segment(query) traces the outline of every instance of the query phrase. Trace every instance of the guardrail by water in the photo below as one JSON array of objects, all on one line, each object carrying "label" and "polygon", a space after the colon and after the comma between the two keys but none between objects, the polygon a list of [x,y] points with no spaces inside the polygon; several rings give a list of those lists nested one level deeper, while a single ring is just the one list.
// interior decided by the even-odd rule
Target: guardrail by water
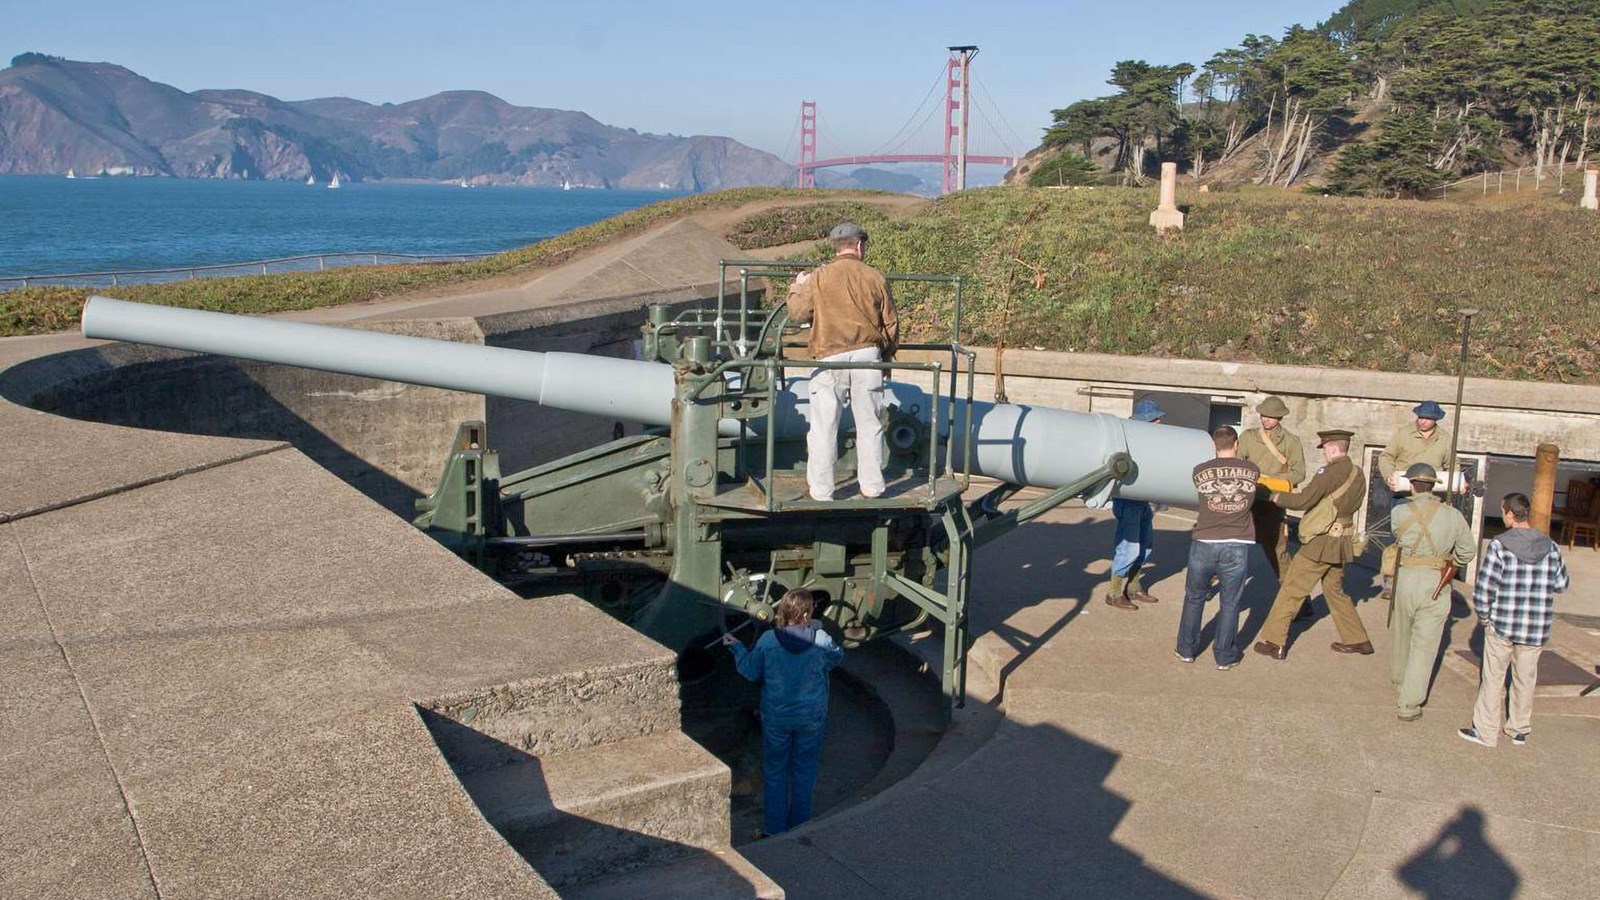
[{"label": "guardrail by water", "polygon": [[47,285],[93,287],[172,282],[207,277],[231,277],[325,270],[329,268],[389,264],[435,264],[472,261],[496,255],[491,253],[424,255],[363,251],[303,255],[230,263],[109,271],[0,276],[0,290]]}]

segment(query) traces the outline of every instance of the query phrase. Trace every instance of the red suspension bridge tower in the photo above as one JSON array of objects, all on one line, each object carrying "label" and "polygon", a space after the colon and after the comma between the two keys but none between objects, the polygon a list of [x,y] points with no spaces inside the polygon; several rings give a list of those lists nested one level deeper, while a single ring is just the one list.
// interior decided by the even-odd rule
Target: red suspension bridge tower
[{"label": "red suspension bridge tower", "polygon": [[[942,166],[941,192],[945,194],[965,189],[968,163],[1014,166],[1020,156],[1021,139],[1011,132],[1013,150],[1004,154],[968,154],[972,87],[971,65],[978,52],[976,45],[949,46],[949,56],[940,74],[944,89],[942,127],[942,152],[907,152],[901,148],[916,137],[910,133],[890,150],[869,154],[818,159],[818,125],[817,102],[809,100],[801,102],[800,137],[796,166],[796,185],[802,188],[815,188],[815,170],[828,167],[880,163],[935,163]],[[915,121],[920,109],[911,116]]]}]

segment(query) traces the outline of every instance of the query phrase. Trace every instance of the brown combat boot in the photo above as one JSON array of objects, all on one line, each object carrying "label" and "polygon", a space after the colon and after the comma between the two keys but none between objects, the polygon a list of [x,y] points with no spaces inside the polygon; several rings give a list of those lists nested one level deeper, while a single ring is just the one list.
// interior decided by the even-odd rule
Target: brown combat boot
[{"label": "brown combat boot", "polygon": [[1104,599],[1107,604],[1119,609],[1130,610],[1137,610],[1138,606],[1128,598],[1126,581],[1124,577],[1113,575],[1106,595]]}]

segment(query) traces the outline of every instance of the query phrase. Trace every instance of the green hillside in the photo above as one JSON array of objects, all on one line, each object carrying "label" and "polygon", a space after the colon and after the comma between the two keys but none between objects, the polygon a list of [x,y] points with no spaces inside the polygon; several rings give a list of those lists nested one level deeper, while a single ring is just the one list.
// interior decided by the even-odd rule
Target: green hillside
[{"label": "green hillside", "polygon": [[[841,218],[858,219],[872,231],[871,261],[893,271],[958,273],[971,278],[964,339],[971,344],[1173,357],[1314,365],[1407,372],[1452,372],[1460,306],[1476,306],[1474,374],[1490,377],[1600,384],[1600,216],[1547,199],[1489,198],[1488,205],[1327,197],[1266,189],[1203,193],[1184,187],[1179,201],[1188,208],[1187,230],[1158,237],[1147,223],[1155,189],[1064,190],[1001,188],[965,192],[891,217],[859,195],[759,188],[663,202],[496,258],[462,265],[378,267],[121,288],[117,296],[158,303],[245,312],[288,310],[391,297],[421,287],[460,285],[558,264],[578,252],[675,218],[755,202],[779,204],[724,226],[730,240],[745,249],[818,241]],[[72,329],[87,290],[37,289],[0,293],[0,335]],[[949,297],[906,287],[897,298],[912,332],[930,340],[947,335]],[[820,243],[805,251],[818,260],[828,253]]]},{"label": "green hillside", "polygon": [[[1148,224],[1154,189],[1054,190],[1003,188],[953,195],[901,220],[867,215],[873,261],[892,270],[958,272],[976,279],[966,315],[968,343],[1059,350],[1327,366],[1407,372],[1452,372],[1459,339],[1458,307],[1476,306],[1474,375],[1509,379],[1600,383],[1600,215],[1551,204],[1504,207],[1327,197],[1258,189],[1228,193],[1179,193],[1189,215],[1185,231],[1159,237]],[[939,339],[948,300],[903,292],[899,304],[920,336]],[[810,230],[770,238],[818,237],[829,216],[818,210]]]}]

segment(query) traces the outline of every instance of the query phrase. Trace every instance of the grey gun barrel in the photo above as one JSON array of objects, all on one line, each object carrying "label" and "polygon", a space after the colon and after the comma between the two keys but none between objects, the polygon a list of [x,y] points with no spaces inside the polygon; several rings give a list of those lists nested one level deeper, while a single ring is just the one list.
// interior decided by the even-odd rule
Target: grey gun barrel
[{"label": "grey gun barrel", "polygon": [[[94,295],[83,308],[83,336],[124,341],[530,401],[555,408],[660,426],[670,425],[674,385],[672,369],[666,364],[569,353],[525,351],[294,321],[158,306]],[[1134,462],[1134,472],[1115,489],[1115,496],[1187,506],[1196,504],[1191,470],[1214,455],[1210,435],[1195,429],[1136,422],[1100,413],[1083,413],[1045,407],[974,402],[970,442],[976,473],[1009,482],[1054,489],[1099,468],[1113,452],[1126,452]],[[808,411],[805,379],[792,379],[779,405],[796,413],[778,418],[780,436],[803,435]],[[934,408],[924,390],[893,382],[885,388],[895,404],[924,411]],[[945,420],[965,426],[964,401],[943,409]],[[966,446],[959,434],[952,438],[959,454]]]}]

